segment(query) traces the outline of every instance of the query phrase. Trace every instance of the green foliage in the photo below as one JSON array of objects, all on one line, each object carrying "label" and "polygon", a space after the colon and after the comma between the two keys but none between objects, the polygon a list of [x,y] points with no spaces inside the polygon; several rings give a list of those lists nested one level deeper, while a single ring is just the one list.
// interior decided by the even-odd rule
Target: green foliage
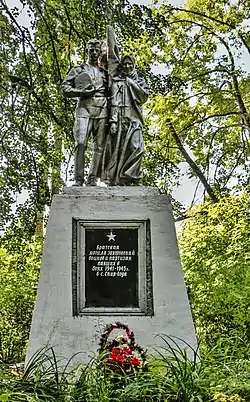
[{"label": "green foliage", "polygon": [[219,402],[244,402],[245,400],[246,399],[242,399],[239,395],[236,394],[232,396],[228,396],[224,394],[220,393],[216,393],[213,400]]},{"label": "green foliage", "polygon": [[0,362],[6,362],[19,361],[23,359],[29,334],[31,320],[36,294],[42,245],[41,240],[34,238],[31,242],[20,238],[16,238],[12,242],[1,242],[0,249]]},{"label": "green foliage", "polygon": [[164,351],[158,351],[160,358],[159,362],[164,372],[166,369],[165,390],[165,397],[169,400],[173,400],[177,397],[179,401],[188,402],[192,401],[195,402],[201,401],[208,398],[209,394],[209,384],[208,380],[204,374],[204,361],[201,361],[198,351],[192,348],[183,341],[182,347],[180,347],[180,343],[181,339],[164,335],[161,338],[166,346],[162,348]]},{"label": "green foliage", "polygon": [[217,395],[218,399],[220,394],[224,394],[224,397],[235,396],[236,394],[248,401],[250,397],[250,380],[249,361],[250,357],[249,348],[249,343],[245,342],[239,337],[225,337],[221,336],[220,338],[212,348],[207,344],[201,343],[200,350],[202,358],[206,367],[206,374],[209,379],[210,395]]},{"label": "green foliage", "polygon": [[222,198],[217,204],[198,206],[191,210],[188,221],[184,226],[180,238],[181,256],[193,314],[198,335],[208,343],[212,345],[222,336],[232,337],[237,336],[250,343],[250,278],[249,265],[250,251],[249,238],[250,234],[249,217],[250,199],[247,193],[236,198],[230,197]]},{"label": "green foliage", "polygon": [[178,345],[181,340],[163,335],[162,339],[165,346],[155,351],[154,355],[149,358],[148,372],[139,371],[132,375],[116,374],[104,365],[100,366],[98,358],[91,360],[88,365],[73,368],[75,355],[65,366],[65,362],[56,360],[53,348],[42,349],[35,354],[29,362],[23,374],[15,377],[7,369],[0,371],[0,400],[11,402],[31,401],[66,402],[119,402],[140,402],[145,401],[162,402],[247,402],[250,397],[250,371],[246,361],[236,359],[238,345],[227,350],[227,340],[219,342],[212,350],[208,351],[202,348],[202,360],[197,351],[183,342],[183,349]]},{"label": "green foliage", "polygon": [[[39,351],[29,363],[22,377],[18,379],[9,378],[2,388],[3,395],[8,395],[10,401],[23,401],[17,397],[22,392],[26,399],[35,397],[39,400],[48,401],[75,402],[79,401],[94,402],[100,401],[125,402],[157,401],[162,402],[193,402],[202,400],[198,395],[204,395],[204,398],[210,394],[205,390],[208,382],[204,383],[198,373],[202,371],[199,363],[189,360],[186,353],[175,347],[175,340],[165,337],[167,346],[159,353],[159,357],[150,359],[148,372],[138,372],[132,375],[115,374],[104,366],[100,367],[97,360],[92,360],[86,368],[80,366],[74,370],[62,366],[61,362],[57,362],[54,355],[53,349]],[[172,341],[173,346],[168,347]],[[15,400],[13,393],[15,389]],[[190,381],[186,381],[189,377]]]},{"label": "green foliage", "polygon": [[[248,183],[249,171],[249,135],[250,131],[249,116],[249,72],[243,62],[249,58],[250,49],[248,44],[249,36],[246,20],[248,16],[248,7],[240,2],[220,2],[211,0],[205,1],[193,0],[188,2],[182,7],[172,6],[165,1],[161,6],[144,9],[144,18],[147,14],[145,36],[148,49],[154,49],[150,62],[166,71],[165,75],[147,72],[151,86],[151,100],[149,107],[151,114],[151,125],[158,127],[157,144],[159,152],[150,160],[151,166],[163,157],[165,161],[170,160],[170,164],[178,166],[183,161],[188,163],[190,177],[196,176],[203,184],[212,201],[217,201],[220,196],[229,193],[234,185],[243,186]],[[138,63],[141,58],[140,48],[134,40],[134,48],[138,50]],[[172,173],[165,171],[165,179],[168,183]]]}]

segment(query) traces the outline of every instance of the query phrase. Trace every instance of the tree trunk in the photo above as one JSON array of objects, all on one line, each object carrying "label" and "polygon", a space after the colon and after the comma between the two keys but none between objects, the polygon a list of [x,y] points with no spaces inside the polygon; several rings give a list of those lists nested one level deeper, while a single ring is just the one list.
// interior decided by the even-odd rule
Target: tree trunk
[{"label": "tree trunk", "polygon": [[170,119],[168,117],[167,122],[168,124],[172,135],[179,149],[185,160],[198,178],[199,178],[203,185],[207,193],[213,202],[218,202],[218,199],[215,194],[213,190],[207,180],[205,176],[197,164],[193,160],[189,155],[185,149],[173,125]]}]

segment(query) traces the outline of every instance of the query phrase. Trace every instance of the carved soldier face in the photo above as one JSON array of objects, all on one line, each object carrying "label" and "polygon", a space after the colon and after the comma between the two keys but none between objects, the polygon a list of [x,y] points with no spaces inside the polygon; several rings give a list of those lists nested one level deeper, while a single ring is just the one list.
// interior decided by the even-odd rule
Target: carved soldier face
[{"label": "carved soldier face", "polygon": [[129,57],[125,57],[122,62],[122,68],[125,74],[129,74],[133,72],[134,68],[134,65],[132,61]]},{"label": "carved soldier face", "polygon": [[101,52],[100,42],[99,41],[91,40],[88,44],[88,59],[90,63],[96,63],[97,65],[98,58]]}]

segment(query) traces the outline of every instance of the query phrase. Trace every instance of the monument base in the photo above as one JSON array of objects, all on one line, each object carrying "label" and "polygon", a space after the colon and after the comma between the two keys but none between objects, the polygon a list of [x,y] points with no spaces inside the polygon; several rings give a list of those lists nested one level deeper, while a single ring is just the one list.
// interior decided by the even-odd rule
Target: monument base
[{"label": "monument base", "polygon": [[54,196],[47,228],[36,304],[34,312],[26,361],[40,348],[53,345],[57,357],[68,359],[80,351],[73,362],[87,363],[97,352],[99,339],[105,325],[119,321],[132,328],[139,344],[150,351],[155,347],[164,345],[161,337],[154,337],[158,334],[172,335],[182,339],[192,346],[196,346],[196,338],[179,257],[174,224],[170,203],[167,196],[159,194],[157,189],[149,187],[73,187],[65,189],[63,194]]}]

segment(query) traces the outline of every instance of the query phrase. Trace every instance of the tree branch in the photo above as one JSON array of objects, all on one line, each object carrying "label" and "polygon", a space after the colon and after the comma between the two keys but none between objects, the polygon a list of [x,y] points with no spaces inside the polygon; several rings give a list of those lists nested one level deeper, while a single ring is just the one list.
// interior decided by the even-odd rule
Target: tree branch
[{"label": "tree branch", "polygon": [[[200,12],[192,10],[188,10],[184,8],[175,7],[171,8],[176,11],[179,11],[184,12],[202,17],[202,18],[210,20],[217,23],[228,27],[231,29],[236,30],[236,26],[234,24],[230,24],[226,22],[210,16]],[[238,36],[243,44],[246,48],[249,54],[250,54],[250,47],[247,42],[243,35],[240,33],[238,33]]]},{"label": "tree branch", "polygon": [[40,104],[43,106],[50,116],[58,126],[62,127],[62,123],[60,121],[57,117],[48,106],[44,104],[44,102],[40,96],[36,94],[36,93],[30,84],[26,81],[21,78],[17,77],[18,76],[9,75],[11,82],[16,83],[17,83],[31,92],[34,97],[38,102]]},{"label": "tree branch", "polygon": [[37,52],[29,38],[25,35],[25,30],[23,29],[22,28],[14,17],[12,13],[10,11],[6,4],[5,4],[3,0],[1,0],[1,3],[5,11],[11,20],[18,29],[20,32],[23,38],[25,38],[29,44],[30,47],[33,51],[35,55],[36,59],[38,63],[39,69],[41,66],[39,59],[37,55]]},{"label": "tree branch", "polygon": [[189,155],[185,149],[173,125],[170,119],[168,118],[167,117],[166,121],[169,127],[171,133],[181,153],[188,164],[195,174],[199,179],[202,183],[207,193],[213,202],[217,202],[219,200],[218,199],[203,173],[199,167],[193,160]]},{"label": "tree branch", "polygon": [[235,115],[241,115],[241,112],[229,112],[227,113],[215,114],[204,117],[200,120],[195,121],[192,123],[188,125],[181,129],[182,130],[178,133],[181,133],[192,127],[197,124],[200,124],[210,119],[216,118],[219,117],[225,117]]}]

